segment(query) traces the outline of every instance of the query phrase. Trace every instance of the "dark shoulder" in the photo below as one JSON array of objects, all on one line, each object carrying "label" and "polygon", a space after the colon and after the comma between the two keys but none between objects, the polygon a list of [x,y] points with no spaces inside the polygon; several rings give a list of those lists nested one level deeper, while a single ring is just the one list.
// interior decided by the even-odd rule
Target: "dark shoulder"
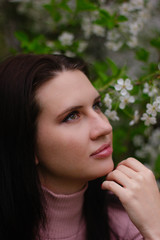
[{"label": "dark shoulder", "polygon": [[[140,234],[138,230],[135,226],[131,221],[127,213],[122,205],[120,201],[113,193],[109,192],[107,192],[108,211],[109,222],[110,232],[111,230],[111,235],[118,237],[118,240],[119,239],[128,240],[133,240],[131,239],[138,240],[143,239],[142,235]],[[112,237],[111,240],[117,238]]]}]

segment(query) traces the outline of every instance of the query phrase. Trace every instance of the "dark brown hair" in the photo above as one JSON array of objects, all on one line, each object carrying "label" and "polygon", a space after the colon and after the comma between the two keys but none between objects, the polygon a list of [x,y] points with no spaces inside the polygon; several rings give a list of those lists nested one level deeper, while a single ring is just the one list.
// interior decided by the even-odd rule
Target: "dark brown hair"
[{"label": "dark brown hair", "polygon": [[[14,238],[17,240],[33,240],[38,239],[38,232],[40,224],[45,226],[45,214],[43,204],[43,196],[35,164],[35,146],[36,122],[40,109],[35,99],[36,90],[46,81],[48,81],[52,78],[59,72],[66,70],[79,70],[88,75],[88,71],[86,65],[81,59],[71,58],[61,55],[44,55],[24,54],[12,57],[8,59],[0,65],[0,239],[7,240]],[[87,191],[85,195],[85,203],[84,208],[87,225],[87,239],[109,239],[107,217],[104,213],[104,193],[100,189],[100,182],[97,180],[90,183]],[[99,200],[101,205],[96,211],[95,206]]]}]

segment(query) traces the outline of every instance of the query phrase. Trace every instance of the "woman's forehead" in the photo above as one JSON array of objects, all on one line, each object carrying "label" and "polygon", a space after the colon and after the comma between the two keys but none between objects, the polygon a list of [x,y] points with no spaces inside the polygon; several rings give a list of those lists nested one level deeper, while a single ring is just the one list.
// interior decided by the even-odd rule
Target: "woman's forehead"
[{"label": "woman's forehead", "polygon": [[66,105],[73,104],[74,100],[76,104],[80,104],[78,102],[83,100],[85,98],[95,98],[95,95],[98,95],[97,91],[92,85],[88,79],[85,74],[78,70],[73,70],[75,71],[65,71],[61,73],[60,73],[55,77],[49,81],[48,81],[38,89],[36,96],[36,99],[43,105],[47,103],[56,102],[59,106],[62,102]]}]

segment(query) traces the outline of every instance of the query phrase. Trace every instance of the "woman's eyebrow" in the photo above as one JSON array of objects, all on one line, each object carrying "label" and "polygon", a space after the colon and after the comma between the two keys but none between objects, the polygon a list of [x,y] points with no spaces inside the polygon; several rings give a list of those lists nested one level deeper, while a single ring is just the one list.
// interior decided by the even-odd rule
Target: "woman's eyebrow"
[{"label": "woman's eyebrow", "polygon": [[66,109],[60,114],[56,117],[59,118],[60,118],[67,113],[74,111],[76,111],[76,110],[81,108],[84,106],[80,105],[75,105],[77,106],[72,106]]},{"label": "woman's eyebrow", "polygon": [[[75,110],[79,109],[83,107],[83,105],[74,105],[76,106],[71,106],[66,109],[61,113],[57,116],[57,119],[61,118],[61,117],[67,113],[74,111],[77,111]],[[102,98],[101,97],[100,95],[99,95],[94,99],[93,103],[94,103]]]}]

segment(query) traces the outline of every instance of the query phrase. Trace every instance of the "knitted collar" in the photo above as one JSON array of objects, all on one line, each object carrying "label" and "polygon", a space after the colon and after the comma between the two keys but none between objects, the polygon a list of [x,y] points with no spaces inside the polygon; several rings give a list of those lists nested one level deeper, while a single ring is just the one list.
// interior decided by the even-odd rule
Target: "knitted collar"
[{"label": "knitted collar", "polygon": [[84,193],[86,190],[88,186],[85,186],[81,191],[71,194],[67,195],[61,194],[56,194],[47,189],[48,188],[43,187],[44,194],[46,201],[46,209],[47,223],[45,231],[43,231],[42,235],[45,236],[41,239],[75,239],[75,235],[76,237],[82,231],[84,231],[85,223],[83,213]]}]

